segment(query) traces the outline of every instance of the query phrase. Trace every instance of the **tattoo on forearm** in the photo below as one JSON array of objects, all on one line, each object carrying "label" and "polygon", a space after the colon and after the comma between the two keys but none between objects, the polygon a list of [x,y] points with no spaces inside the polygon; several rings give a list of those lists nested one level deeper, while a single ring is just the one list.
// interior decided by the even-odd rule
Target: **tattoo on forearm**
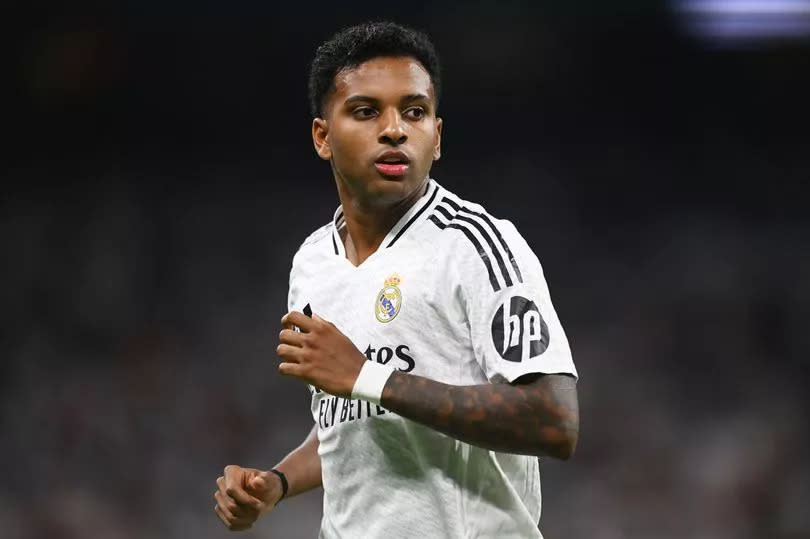
[{"label": "tattoo on forearm", "polygon": [[533,455],[548,455],[566,459],[572,452],[577,440],[579,419],[575,381],[566,375],[547,375],[535,377],[524,383],[500,383],[469,386],[453,386],[418,376],[395,372],[389,379],[383,391],[381,405],[393,412],[460,440],[492,450]]}]

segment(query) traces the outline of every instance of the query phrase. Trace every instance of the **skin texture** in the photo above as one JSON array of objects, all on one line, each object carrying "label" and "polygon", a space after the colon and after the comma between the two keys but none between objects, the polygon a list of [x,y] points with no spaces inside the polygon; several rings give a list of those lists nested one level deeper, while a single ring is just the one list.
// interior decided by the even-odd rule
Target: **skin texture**
[{"label": "skin texture", "polygon": [[566,375],[531,376],[512,384],[502,383],[471,386],[452,386],[422,377],[393,372],[383,391],[381,403],[387,409],[462,441],[491,450],[539,456],[544,455],[566,460],[573,454],[578,438],[579,419],[575,379]]},{"label": "skin texture", "polygon": [[[340,72],[335,79],[335,90],[325,102],[325,118],[315,118],[312,125],[313,144],[319,157],[330,162],[345,216],[347,233],[344,239],[348,259],[357,266],[376,250],[389,230],[425,192],[431,165],[441,157],[441,136],[442,120],[436,116],[435,95],[429,75],[419,62],[409,57],[381,57],[367,61],[353,69]],[[403,177],[392,177],[381,174],[374,165],[382,153],[387,151],[401,151],[408,157],[409,167]]]}]

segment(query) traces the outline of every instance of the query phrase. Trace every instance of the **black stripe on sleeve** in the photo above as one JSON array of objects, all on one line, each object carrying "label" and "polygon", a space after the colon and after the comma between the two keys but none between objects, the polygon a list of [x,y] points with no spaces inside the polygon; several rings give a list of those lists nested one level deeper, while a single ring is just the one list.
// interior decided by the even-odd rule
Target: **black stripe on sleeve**
[{"label": "black stripe on sleeve", "polygon": [[443,230],[448,227],[447,226],[447,225],[440,220],[434,215],[430,215],[429,218],[439,229]]},{"label": "black stripe on sleeve", "polygon": [[472,218],[466,217],[458,213],[455,218],[462,221],[472,224],[486,241],[490,248],[502,273],[505,281],[506,287],[511,287],[513,284],[512,280],[506,267],[503,259],[498,249],[495,245],[490,236],[478,222]]},{"label": "black stripe on sleeve", "polygon": [[339,252],[336,240],[335,239],[335,234],[334,231],[331,235],[335,254],[338,255],[339,253]]},{"label": "black stripe on sleeve", "polygon": [[[523,283],[522,275],[512,252],[498,229],[486,214],[476,212],[465,207],[460,208],[460,210],[466,213],[474,215],[485,221],[498,239],[509,259],[519,282]],[[449,201],[446,197],[443,201]]]},{"label": "black stripe on sleeve", "polygon": [[436,210],[443,214],[449,221],[452,221],[455,216],[456,215],[451,215],[449,211],[444,207],[440,205],[437,205]]},{"label": "black stripe on sleeve", "polygon": [[460,207],[459,205],[449,198],[447,197],[443,197],[442,202],[447,204],[452,207],[455,211],[459,211]]},{"label": "black stripe on sleeve", "polygon": [[436,185],[432,194],[430,198],[426,204],[422,206],[394,237],[391,241],[386,247],[387,248],[392,246],[403,234],[419,217],[433,202],[437,194],[439,189],[438,185]]},{"label": "black stripe on sleeve", "polygon": [[439,229],[452,228],[462,231],[474,246],[476,249],[487,270],[489,279],[494,291],[499,291],[500,287],[487,254],[480,242],[477,239],[474,234],[464,226],[452,222],[448,224],[443,223],[436,215],[431,215],[429,218]]}]

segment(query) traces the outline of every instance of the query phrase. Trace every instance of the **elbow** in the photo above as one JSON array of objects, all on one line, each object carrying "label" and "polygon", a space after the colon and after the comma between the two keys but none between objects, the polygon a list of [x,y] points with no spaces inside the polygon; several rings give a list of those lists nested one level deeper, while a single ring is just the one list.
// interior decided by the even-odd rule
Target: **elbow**
[{"label": "elbow", "polygon": [[564,461],[568,460],[574,455],[578,441],[579,428],[578,421],[574,422],[566,422],[555,427],[553,436],[546,436],[545,441],[543,455]]},{"label": "elbow", "polygon": [[561,441],[556,448],[556,452],[553,456],[560,460],[567,461],[574,455],[578,440],[578,431],[574,430],[575,431],[568,431],[566,436]]},{"label": "elbow", "polygon": [[579,410],[578,403],[575,398],[571,403],[566,413],[560,415],[557,427],[558,437],[556,451],[555,458],[565,461],[569,460],[574,454],[577,446],[579,434]]}]

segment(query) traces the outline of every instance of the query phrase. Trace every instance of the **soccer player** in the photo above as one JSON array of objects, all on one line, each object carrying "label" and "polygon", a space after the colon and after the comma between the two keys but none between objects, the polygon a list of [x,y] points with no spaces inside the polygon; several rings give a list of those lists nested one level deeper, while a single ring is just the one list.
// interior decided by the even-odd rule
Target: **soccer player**
[{"label": "soccer player", "polygon": [[289,302],[279,339],[280,373],[309,384],[314,425],[309,436],[270,471],[229,465],[217,480],[215,511],[230,530],[246,529],[284,498],[322,486],[324,493],[320,538],[542,537],[538,528],[541,501],[537,455],[569,459],[578,437],[577,375],[565,334],[553,307],[539,261],[515,227],[445,189],[429,176],[432,163],[440,157],[442,121],[437,115],[440,89],[439,65],[434,47],[422,33],[391,23],[371,23],[348,28],[318,48],[310,73],[313,142],[318,156],[330,163],[341,203],[331,221],[307,237],[294,257],[290,277]]}]

